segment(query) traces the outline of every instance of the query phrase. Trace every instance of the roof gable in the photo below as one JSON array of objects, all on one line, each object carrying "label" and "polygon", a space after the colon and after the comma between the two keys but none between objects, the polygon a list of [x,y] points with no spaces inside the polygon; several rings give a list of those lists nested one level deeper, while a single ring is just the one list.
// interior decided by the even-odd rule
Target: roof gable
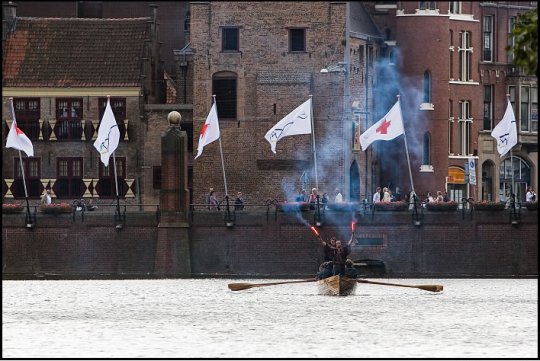
[{"label": "roof gable", "polygon": [[3,62],[3,87],[93,87],[100,86],[115,87],[131,87],[139,85],[145,46],[145,40],[149,38],[148,27],[149,18],[115,19],[49,18],[30,18],[21,17],[16,19],[15,30],[8,35]]}]

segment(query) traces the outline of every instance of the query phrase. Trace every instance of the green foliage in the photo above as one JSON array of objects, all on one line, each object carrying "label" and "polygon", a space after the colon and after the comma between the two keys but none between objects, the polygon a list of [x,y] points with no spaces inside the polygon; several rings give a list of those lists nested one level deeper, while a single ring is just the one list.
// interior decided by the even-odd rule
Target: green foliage
[{"label": "green foliage", "polygon": [[538,75],[538,16],[537,9],[533,10],[519,15],[514,29],[511,34],[515,37],[515,43],[513,47],[509,46],[506,49],[514,54],[514,64],[519,67],[524,69],[526,73],[531,75],[535,74]]}]

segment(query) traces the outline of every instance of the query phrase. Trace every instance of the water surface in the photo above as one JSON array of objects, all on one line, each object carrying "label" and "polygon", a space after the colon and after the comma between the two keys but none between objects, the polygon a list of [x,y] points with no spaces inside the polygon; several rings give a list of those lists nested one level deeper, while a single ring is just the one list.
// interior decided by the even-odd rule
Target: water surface
[{"label": "water surface", "polygon": [[408,284],[443,284],[443,293],[433,293],[417,289],[378,285],[359,284],[355,295],[344,297],[320,296],[314,283],[285,284],[232,292],[226,286],[232,282],[266,283],[285,280],[168,279],[164,280],[11,281],[3,281],[3,308],[2,357],[12,358],[332,358],[538,358],[538,279],[371,279],[375,281]]}]

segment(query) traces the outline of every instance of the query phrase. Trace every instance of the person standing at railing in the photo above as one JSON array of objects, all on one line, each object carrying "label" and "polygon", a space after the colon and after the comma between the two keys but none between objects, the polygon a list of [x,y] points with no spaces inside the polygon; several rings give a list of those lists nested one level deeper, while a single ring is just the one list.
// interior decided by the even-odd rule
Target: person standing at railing
[{"label": "person standing at railing", "polygon": [[41,199],[41,204],[44,205],[50,205],[52,201],[51,199],[50,190],[46,190]]},{"label": "person standing at railing", "polygon": [[526,195],[526,202],[532,202],[536,201],[536,194],[533,189],[532,187],[529,187],[527,192]]},{"label": "person standing at railing", "polygon": [[235,206],[235,210],[243,210],[244,208],[244,200],[242,196],[242,192],[238,191],[237,194],[237,196],[234,203]]},{"label": "person standing at railing", "polygon": [[209,210],[219,210],[219,203],[216,196],[215,197],[215,192],[212,187],[211,190],[209,194],[208,202],[207,206]]}]

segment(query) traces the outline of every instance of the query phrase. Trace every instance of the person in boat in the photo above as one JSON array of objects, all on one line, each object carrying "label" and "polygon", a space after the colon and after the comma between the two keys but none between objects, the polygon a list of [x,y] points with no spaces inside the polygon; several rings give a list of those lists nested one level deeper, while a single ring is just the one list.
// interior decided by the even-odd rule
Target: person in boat
[{"label": "person in boat", "polygon": [[329,247],[333,250],[333,275],[341,274],[339,275],[345,275],[345,265],[348,255],[350,254],[351,246],[355,238],[355,233],[353,232],[350,239],[346,245],[342,245],[341,240],[336,239],[335,245],[329,244],[319,237],[322,244]]},{"label": "person in boat", "polygon": [[319,268],[319,272],[317,273],[317,277],[318,279],[322,279],[330,277],[333,275],[333,262],[331,261],[322,262]]},{"label": "person in boat", "polygon": [[325,262],[332,261],[334,257],[334,252],[336,240],[335,236],[330,238],[330,242],[329,244],[327,243],[323,246],[324,256],[324,260]]},{"label": "person in boat", "polygon": [[358,275],[358,273],[355,267],[354,268],[354,263],[351,259],[347,259],[345,263],[345,276],[352,278],[356,278]]}]

